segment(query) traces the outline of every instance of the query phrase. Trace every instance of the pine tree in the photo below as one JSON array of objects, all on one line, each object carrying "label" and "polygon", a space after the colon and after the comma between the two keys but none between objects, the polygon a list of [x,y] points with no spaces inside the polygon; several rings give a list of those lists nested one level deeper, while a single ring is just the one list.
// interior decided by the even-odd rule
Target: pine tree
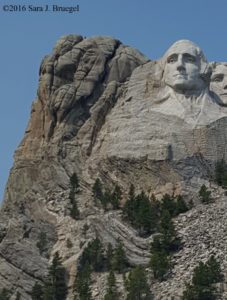
[{"label": "pine tree", "polygon": [[16,298],[15,300],[21,300],[21,294],[18,292],[17,291]]},{"label": "pine tree", "polygon": [[31,296],[32,300],[43,300],[43,286],[36,282],[32,289],[31,294]]},{"label": "pine tree", "polygon": [[159,280],[164,280],[167,273],[170,268],[170,262],[169,258],[168,251],[166,248],[166,246],[163,242],[162,234],[154,237],[153,241],[151,244],[151,254],[150,265],[152,269],[155,278]]},{"label": "pine tree", "polygon": [[99,178],[97,178],[92,188],[93,196],[95,200],[96,204],[98,199],[100,201],[101,201],[103,196],[103,192],[102,188],[103,190],[102,184]]},{"label": "pine tree", "polygon": [[168,211],[171,217],[175,216],[176,208],[176,203],[174,199],[174,197],[172,197],[168,194],[165,194],[162,199],[161,204],[161,210],[164,211],[164,210]]},{"label": "pine tree", "polygon": [[151,245],[151,256],[150,265],[152,269],[155,278],[160,280],[164,280],[171,266],[169,257],[172,252],[178,250],[180,245],[180,241],[176,233],[175,228],[168,210],[162,211],[159,232],[160,230],[160,235],[154,237],[154,239]]},{"label": "pine tree", "polygon": [[108,204],[110,204],[112,200],[112,196],[109,190],[107,189],[100,198],[99,200],[104,210],[106,210],[108,208]]},{"label": "pine tree", "polygon": [[125,268],[127,268],[128,264],[128,262],[123,246],[121,242],[118,242],[118,244],[114,251],[112,262],[112,266],[113,270],[118,272],[120,273],[124,272]]},{"label": "pine tree", "polygon": [[175,215],[176,215],[187,212],[189,209],[186,204],[182,196],[180,194],[178,197],[177,195],[176,204],[176,208]]},{"label": "pine tree", "polygon": [[5,288],[3,288],[0,293],[0,300],[9,300],[10,298],[10,294],[9,290],[8,290]]},{"label": "pine tree", "polygon": [[199,197],[200,197],[202,203],[206,203],[207,204],[211,202],[212,202],[211,195],[211,190],[210,192],[204,184],[203,184],[200,189],[199,193]]},{"label": "pine tree", "polygon": [[73,219],[78,220],[80,215],[80,214],[77,203],[75,196],[78,189],[79,185],[78,177],[77,177],[76,173],[72,173],[74,174],[70,177],[70,187],[69,198],[71,207],[70,210],[70,215]]},{"label": "pine tree", "polygon": [[78,208],[77,203],[74,198],[74,201],[71,202],[72,206],[71,205],[70,215],[73,219],[78,220],[80,215],[79,209]]},{"label": "pine tree", "polygon": [[144,270],[142,266],[138,266],[131,270],[130,272],[127,281],[126,280],[127,292],[128,292],[126,300],[152,300],[153,298],[147,282],[146,275]]},{"label": "pine tree", "polygon": [[77,191],[79,187],[79,181],[78,177],[76,173],[73,173],[71,177],[70,178],[70,183],[71,187],[73,187],[75,191]]},{"label": "pine tree", "polygon": [[114,274],[113,270],[110,270],[109,275],[107,281],[107,288],[106,293],[104,299],[105,300],[117,300],[119,299],[117,291],[116,282],[115,274]]},{"label": "pine tree", "polygon": [[111,200],[112,208],[115,209],[119,209],[120,201],[121,201],[122,193],[120,187],[117,185],[116,185],[114,190],[111,196]]},{"label": "pine tree", "polygon": [[214,285],[214,284],[222,281],[223,280],[223,276],[221,272],[220,265],[213,256],[211,256],[207,263],[200,262],[199,264],[194,270],[192,281],[192,284],[186,284],[186,289],[183,294],[183,300],[213,300],[217,299],[216,293],[216,289]]},{"label": "pine tree", "polygon": [[126,202],[123,208],[123,215],[125,220],[129,222],[132,226],[138,230],[140,236],[145,236],[155,231],[157,227],[158,218],[159,214],[159,208],[154,199],[150,201],[143,191],[138,195],[136,197],[134,193],[134,188],[135,187],[131,186],[128,200]]},{"label": "pine tree", "polygon": [[135,190],[134,185],[131,185],[130,188],[129,192],[129,196],[123,208],[123,214],[124,218],[132,224],[133,224],[135,217],[136,208],[135,195]]},{"label": "pine tree", "polygon": [[89,242],[86,248],[85,248],[80,260],[79,269],[83,269],[85,264],[88,263],[94,271],[98,272],[102,270],[104,270],[103,269],[105,265],[105,260],[103,252],[104,250],[100,240],[98,239],[100,238],[96,238],[95,240]]},{"label": "pine tree", "polygon": [[135,197],[135,188],[133,184],[130,185],[129,194],[129,199],[133,200]]},{"label": "pine tree", "polygon": [[170,268],[170,262],[169,257],[165,251],[163,250],[161,251],[152,253],[150,261],[150,265],[152,269],[154,276],[154,278],[160,280],[160,281],[164,280]]},{"label": "pine tree", "polygon": [[179,247],[180,245],[180,241],[178,237],[177,236],[174,225],[169,212],[166,210],[165,209],[162,213],[160,223],[160,232],[162,235],[162,246],[164,250],[168,253],[172,251],[176,251]]},{"label": "pine tree", "polygon": [[218,161],[215,166],[215,182],[219,185],[225,187],[227,186],[227,167],[226,163],[223,158],[222,160]]},{"label": "pine tree", "polygon": [[51,300],[53,299],[58,300],[62,300],[66,299],[67,293],[66,277],[66,273],[65,269],[62,265],[58,252],[56,252],[53,259],[51,266],[50,265],[48,276],[45,283],[44,290],[44,300]]},{"label": "pine tree", "polygon": [[74,289],[76,293],[74,300],[91,300],[91,291],[90,287],[91,283],[91,269],[88,262],[86,262],[82,270],[78,271],[76,278],[75,285]]},{"label": "pine tree", "polygon": [[211,284],[223,281],[224,277],[221,270],[220,263],[215,259],[214,255],[212,255],[207,262],[207,266],[209,271],[209,275],[208,273],[209,279]]},{"label": "pine tree", "polygon": [[47,236],[45,232],[41,231],[39,235],[38,240],[36,244],[36,245],[39,250],[41,256],[45,251],[46,249],[47,251]]},{"label": "pine tree", "polygon": [[151,233],[156,227],[156,218],[153,213],[151,206],[151,203],[149,199],[145,194],[146,193],[142,192],[140,194],[136,196],[135,202],[136,206],[135,218],[133,222],[135,226],[139,231],[140,236],[143,236]]},{"label": "pine tree", "polygon": [[110,270],[112,268],[113,252],[113,248],[111,244],[109,243],[107,248],[106,255],[106,264],[107,270]]}]

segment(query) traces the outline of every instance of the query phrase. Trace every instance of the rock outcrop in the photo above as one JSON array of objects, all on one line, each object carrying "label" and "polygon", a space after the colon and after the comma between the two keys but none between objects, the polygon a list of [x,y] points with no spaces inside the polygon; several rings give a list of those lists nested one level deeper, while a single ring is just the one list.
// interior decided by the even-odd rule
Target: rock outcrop
[{"label": "rock outcrop", "polygon": [[[179,216],[175,222],[185,247],[173,257],[175,264],[172,277],[167,282],[151,284],[156,299],[180,299],[184,281],[190,278],[194,266],[199,259],[205,259],[217,249],[226,266],[225,255],[225,202],[224,191],[209,182],[217,160],[226,158],[227,126],[227,110],[209,90],[209,79],[206,78],[206,88],[197,97],[185,95],[193,104],[188,105],[163,87],[163,62],[150,61],[138,51],[129,47],[110,37],[83,38],[78,35],[69,35],[59,40],[51,54],[43,59],[40,68],[40,78],[37,97],[32,106],[31,117],[23,139],[15,153],[14,161],[5,192],[0,221],[0,288],[6,287],[12,291],[11,299],[15,299],[17,291],[21,294],[23,300],[31,299],[30,293],[35,282],[42,282],[48,270],[48,263],[55,252],[58,251],[68,272],[69,300],[73,299],[72,290],[76,272],[77,262],[88,242],[98,236],[106,246],[109,242],[114,246],[119,238],[122,242],[131,265],[146,265],[149,260],[149,250],[152,237],[140,238],[137,232],[122,220],[120,211],[106,212],[95,206],[92,194],[92,186],[98,177],[110,190],[117,184],[121,187],[125,201],[130,184],[134,184],[137,192],[144,190],[148,195],[155,194],[158,198],[167,193],[176,195],[181,193],[188,201],[192,199],[197,202],[197,193],[203,183],[209,186],[216,202],[209,207],[199,205],[189,212]],[[70,178],[74,172],[78,175],[80,186],[77,199],[80,212],[80,220],[75,220],[69,215],[70,203],[69,197],[70,185]],[[94,279],[94,299],[103,299],[103,284],[107,277],[103,274]],[[45,232],[47,239],[44,252],[40,253],[37,244],[41,232]],[[123,295],[123,280],[119,274],[117,281]],[[67,247],[69,239],[72,245]]]}]

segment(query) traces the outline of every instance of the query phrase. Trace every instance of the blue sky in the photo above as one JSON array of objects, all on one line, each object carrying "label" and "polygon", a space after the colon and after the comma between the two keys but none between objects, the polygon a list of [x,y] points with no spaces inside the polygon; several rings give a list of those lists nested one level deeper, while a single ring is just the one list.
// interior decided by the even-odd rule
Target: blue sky
[{"label": "blue sky", "polygon": [[[227,61],[227,0],[170,0],[65,0],[0,0],[0,34],[1,38],[0,55],[1,77],[0,88],[1,101],[0,120],[0,200],[3,199],[3,193],[10,169],[13,164],[13,154],[22,138],[30,115],[31,103],[35,99],[38,83],[38,72],[40,63],[43,56],[50,53],[55,43],[62,35],[71,34],[80,34],[84,36],[105,35],[112,36],[120,40],[124,43],[138,49],[151,59],[158,59],[173,42],[179,39],[189,39],[195,42],[203,49],[209,61]],[[2,7],[7,4],[42,6],[47,4],[49,5],[74,6],[79,4],[81,12],[71,14],[67,13],[23,12],[4,12]]]}]

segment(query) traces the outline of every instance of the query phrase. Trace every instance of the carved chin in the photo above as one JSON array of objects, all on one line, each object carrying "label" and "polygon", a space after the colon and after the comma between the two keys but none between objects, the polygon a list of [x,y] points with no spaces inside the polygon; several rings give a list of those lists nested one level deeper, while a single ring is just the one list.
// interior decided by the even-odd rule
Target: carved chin
[{"label": "carved chin", "polygon": [[220,95],[220,97],[222,101],[224,106],[227,106],[227,95]]},{"label": "carved chin", "polygon": [[189,84],[188,82],[182,81],[177,81],[179,82],[175,82],[171,87],[175,90],[183,90],[181,91],[185,90],[183,91],[190,90],[196,90],[199,88],[194,84]]}]

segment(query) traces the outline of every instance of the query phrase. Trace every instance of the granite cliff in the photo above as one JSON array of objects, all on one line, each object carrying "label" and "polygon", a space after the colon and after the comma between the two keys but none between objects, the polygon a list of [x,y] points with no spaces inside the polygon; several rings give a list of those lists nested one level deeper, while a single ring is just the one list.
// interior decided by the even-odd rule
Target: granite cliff
[{"label": "granite cliff", "polygon": [[[185,281],[190,279],[193,268],[199,260],[206,260],[212,252],[221,259],[223,271],[227,265],[226,254],[226,199],[223,189],[219,187],[211,180],[216,162],[221,159],[226,159],[227,127],[227,109],[218,94],[209,90],[212,66],[207,65],[204,71],[203,91],[196,97],[184,91],[183,96],[187,98],[189,106],[180,95],[167,89],[163,81],[163,61],[151,61],[139,52],[110,37],[84,38],[78,35],[70,35],[60,39],[50,55],[46,56],[41,63],[37,99],[33,102],[30,120],[23,139],[15,153],[14,164],[9,177],[1,210],[0,227],[0,288],[6,287],[12,291],[11,299],[15,299],[17,291],[21,294],[23,300],[31,299],[30,293],[35,282],[42,282],[48,270],[48,263],[58,250],[68,273],[68,300],[73,298],[73,286],[78,260],[87,244],[98,235],[104,245],[110,243],[114,246],[120,238],[131,265],[145,265],[149,262],[151,236],[143,238],[128,224],[122,221],[120,210],[105,212],[102,208],[95,206],[92,194],[92,186],[98,177],[103,184],[111,189],[117,184],[123,190],[122,205],[126,198],[130,185],[134,184],[137,193],[142,190],[150,197],[153,193],[158,199],[166,193],[173,195],[183,195],[187,201],[193,200],[196,205],[193,209],[175,218],[175,225],[185,246],[172,257],[175,263],[172,275],[168,280],[160,283],[151,279],[151,288],[156,299],[180,299]],[[75,172],[79,179],[79,190],[76,197],[80,214],[79,221],[70,217],[70,178]],[[93,278],[93,299],[103,299],[106,273],[102,273]],[[198,191],[203,183],[212,191],[213,203],[206,207],[198,202]],[[38,250],[37,241],[41,232],[45,232],[48,241],[43,256]],[[123,295],[123,279],[118,275],[117,281]],[[222,286],[223,299],[227,299],[225,281]],[[72,244],[67,246],[69,239]]]}]

